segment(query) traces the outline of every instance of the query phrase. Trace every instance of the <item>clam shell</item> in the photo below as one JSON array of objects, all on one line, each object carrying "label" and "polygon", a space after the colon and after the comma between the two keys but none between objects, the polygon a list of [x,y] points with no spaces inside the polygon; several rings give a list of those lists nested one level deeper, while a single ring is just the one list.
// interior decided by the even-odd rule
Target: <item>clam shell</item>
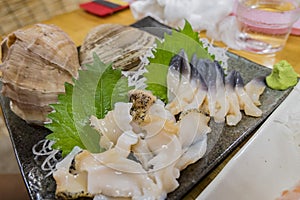
[{"label": "clam shell", "polygon": [[93,62],[93,52],[95,52],[100,58],[102,62],[107,63],[112,63],[113,68],[119,68],[123,70],[132,70],[136,68],[139,64],[141,62],[140,57],[142,56],[153,47],[156,37],[144,31],[132,27],[115,24],[104,24],[94,28],[89,32],[84,40],[83,44],[80,49],[80,61],[81,65],[90,64]]},{"label": "clam shell", "polygon": [[48,121],[47,117],[46,117],[48,113],[50,113],[52,110],[53,109],[49,106],[36,106],[32,104],[25,104],[12,100],[10,102],[10,107],[13,112],[23,119],[32,124],[41,125]]},{"label": "clam shell", "polygon": [[11,107],[14,112],[29,123],[34,123],[41,124],[47,121],[46,115],[52,110],[48,104],[56,103],[58,94],[64,93],[64,82],[72,83],[72,78],[78,78],[78,69],[80,68],[77,48],[73,41],[59,28],[53,25],[38,24],[30,28],[23,30],[17,30],[4,39],[1,45],[2,57],[1,59],[3,63],[0,66],[0,70],[2,74],[1,80],[3,84],[1,93],[5,96],[10,98],[11,102]]}]

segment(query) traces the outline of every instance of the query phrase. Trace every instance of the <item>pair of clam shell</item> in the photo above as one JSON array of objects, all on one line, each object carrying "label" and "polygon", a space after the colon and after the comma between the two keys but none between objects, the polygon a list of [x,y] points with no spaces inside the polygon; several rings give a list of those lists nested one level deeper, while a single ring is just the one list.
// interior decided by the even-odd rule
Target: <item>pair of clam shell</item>
[{"label": "pair of clam shell", "polygon": [[96,52],[100,58],[104,63],[113,63],[113,67],[127,70],[135,68],[140,62],[140,57],[153,45],[155,40],[154,36],[135,28],[113,24],[109,24],[101,25],[91,30],[86,37],[79,53],[76,46],[66,33],[54,25],[38,24],[30,28],[22,30],[17,30],[4,39],[1,44],[2,64],[0,64],[0,68],[2,83],[2,94],[10,99],[10,105],[13,112],[29,123],[41,125],[49,121],[46,115],[53,110],[49,105],[57,102],[58,94],[65,93],[64,82],[72,83],[72,78],[77,78],[80,66],[93,62],[93,52]]}]

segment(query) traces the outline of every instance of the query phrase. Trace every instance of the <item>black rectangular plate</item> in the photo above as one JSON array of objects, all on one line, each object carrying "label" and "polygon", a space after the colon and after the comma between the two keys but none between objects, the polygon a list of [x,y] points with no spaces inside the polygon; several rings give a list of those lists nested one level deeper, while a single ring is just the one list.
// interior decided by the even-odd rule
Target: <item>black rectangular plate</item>
[{"label": "black rectangular plate", "polygon": [[[168,199],[181,199],[216,166],[225,159],[227,155],[231,152],[259,127],[265,120],[288,95],[292,90],[278,91],[267,88],[261,98],[262,106],[260,106],[263,112],[262,117],[258,118],[249,117],[243,115],[242,121],[238,125],[234,127],[223,126],[219,127],[214,123],[213,130],[209,135],[208,144],[208,149],[206,155],[196,163],[191,165],[181,172],[179,180],[180,186],[173,192],[168,195]],[[14,150],[26,185],[31,199],[55,199],[55,182],[52,176],[45,178],[46,173],[41,170],[39,160],[35,160],[32,151],[32,147],[50,133],[49,130],[42,127],[28,125],[28,124],[13,113],[10,109],[8,99],[0,95],[0,100],[6,124],[12,140]],[[236,69],[240,72],[246,83],[254,77],[270,74],[271,70],[265,67],[250,61],[237,55],[228,52],[229,60],[228,59],[229,70]],[[147,27],[169,28],[164,25],[156,21],[152,17],[147,17],[131,25],[147,31]],[[156,31],[151,34],[155,34],[159,37],[163,37],[163,32]]]}]

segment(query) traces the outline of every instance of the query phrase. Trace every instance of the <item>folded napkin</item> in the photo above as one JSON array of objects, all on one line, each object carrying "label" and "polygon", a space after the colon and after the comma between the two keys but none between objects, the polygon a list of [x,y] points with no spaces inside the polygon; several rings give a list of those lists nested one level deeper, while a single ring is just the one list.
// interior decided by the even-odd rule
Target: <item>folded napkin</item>
[{"label": "folded napkin", "polygon": [[195,31],[206,31],[207,36],[217,41],[223,41],[227,46],[231,48],[238,49],[238,46],[235,44],[234,37],[237,32],[237,26],[236,21],[234,16],[230,16],[233,12],[235,0],[165,0],[139,0],[131,3],[130,7],[133,15],[136,19],[140,19],[146,16],[150,16],[159,21],[170,26],[175,28],[179,27],[182,28],[184,24],[185,19],[189,21]]}]

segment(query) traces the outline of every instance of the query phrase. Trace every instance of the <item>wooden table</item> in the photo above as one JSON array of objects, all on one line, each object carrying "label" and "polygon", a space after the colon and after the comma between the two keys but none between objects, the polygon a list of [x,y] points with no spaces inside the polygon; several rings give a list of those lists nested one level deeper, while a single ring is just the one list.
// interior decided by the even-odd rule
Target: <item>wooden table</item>
[{"label": "wooden table", "polygon": [[[132,24],[136,21],[131,14],[130,10],[126,10],[104,18],[100,18],[96,16],[87,13],[82,10],[77,10],[70,13],[67,13],[53,18],[53,19],[45,21],[44,23],[57,25],[65,31],[77,45],[81,45],[86,35],[90,29],[100,24],[109,23],[114,23],[126,25]],[[246,52],[236,51],[231,51],[237,54],[247,58],[257,63],[270,67],[275,63],[279,61],[284,59],[294,66],[295,70],[300,74],[300,37],[294,36],[290,36],[288,40],[287,44],[283,50],[273,55],[261,55],[251,54]],[[196,186],[184,199],[195,199],[201,192],[211,181],[225,165],[236,152],[241,148],[243,144],[242,144],[224,161],[213,171]],[[217,45],[224,46],[222,43],[216,43]]]}]

